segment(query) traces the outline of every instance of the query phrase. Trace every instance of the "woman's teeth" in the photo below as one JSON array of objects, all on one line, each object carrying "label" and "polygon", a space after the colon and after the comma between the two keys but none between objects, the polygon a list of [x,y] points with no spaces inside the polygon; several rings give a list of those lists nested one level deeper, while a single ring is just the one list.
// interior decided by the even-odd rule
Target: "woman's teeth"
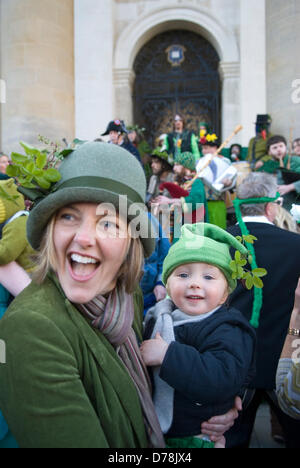
[{"label": "woman's teeth", "polygon": [[98,267],[100,263],[101,262],[97,262],[94,258],[82,256],[78,254],[72,254],[71,257],[71,264],[72,270],[74,274],[80,277],[86,277],[94,273]]},{"label": "woman's teeth", "polygon": [[96,264],[97,262],[96,260],[90,257],[86,257],[76,254],[72,254],[71,256],[71,260],[74,262],[82,264]]}]

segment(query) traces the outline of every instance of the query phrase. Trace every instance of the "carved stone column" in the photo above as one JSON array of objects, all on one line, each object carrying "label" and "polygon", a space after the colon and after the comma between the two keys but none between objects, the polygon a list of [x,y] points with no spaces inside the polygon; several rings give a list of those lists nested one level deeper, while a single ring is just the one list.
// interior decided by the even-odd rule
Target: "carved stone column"
[{"label": "carved stone column", "polygon": [[[240,62],[220,62],[219,70],[222,83],[222,139],[225,140],[233,131],[237,125],[241,123],[240,94]],[[241,134],[237,134],[234,142],[239,143],[241,142]]]},{"label": "carved stone column", "polygon": [[127,125],[133,124],[133,87],[135,76],[134,70],[129,69],[119,69],[114,71],[114,97],[115,95],[114,106],[115,114],[116,118],[123,119]]}]

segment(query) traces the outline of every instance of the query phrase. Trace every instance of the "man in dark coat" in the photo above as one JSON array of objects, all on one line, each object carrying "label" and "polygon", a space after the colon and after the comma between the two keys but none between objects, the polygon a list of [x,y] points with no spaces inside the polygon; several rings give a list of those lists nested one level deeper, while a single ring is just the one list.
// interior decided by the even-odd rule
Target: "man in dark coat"
[{"label": "man in dark coat", "polygon": [[[257,410],[262,400],[266,399],[275,412],[282,427],[287,448],[300,448],[300,421],[296,421],[282,412],[278,405],[275,390],[276,386],[275,382],[277,366],[288,329],[291,313],[293,308],[294,294],[300,274],[300,238],[299,234],[280,229],[273,224],[277,210],[276,202],[261,204],[247,204],[241,205],[241,212],[242,218],[250,234],[255,236],[258,240],[254,242],[254,247],[257,266],[265,269],[269,272],[264,279],[263,298],[257,331],[257,374],[250,386],[253,391],[253,398],[247,409],[242,413],[232,429],[226,435],[227,447],[234,447],[248,448]],[[276,178],[268,174],[258,173],[252,173],[245,180],[242,185],[238,188],[237,195],[239,199],[269,197],[276,198],[277,187]],[[247,319],[251,318],[253,303],[253,291],[248,291],[240,285],[231,296],[230,305],[241,311]],[[237,225],[228,230],[235,236],[241,235],[241,228]]]}]

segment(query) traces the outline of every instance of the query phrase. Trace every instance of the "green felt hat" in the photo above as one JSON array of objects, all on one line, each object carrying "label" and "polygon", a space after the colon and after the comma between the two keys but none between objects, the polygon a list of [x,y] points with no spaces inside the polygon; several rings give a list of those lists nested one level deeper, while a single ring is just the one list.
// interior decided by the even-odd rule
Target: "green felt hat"
[{"label": "green felt hat", "polygon": [[178,266],[190,263],[205,263],[213,265],[219,268],[223,273],[227,280],[231,292],[237,287],[237,281],[232,278],[232,272],[230,265],[232,258],[230,254],[230,248],[234,248],[244,255],[248,254],[246,247],[239,242],[235,237],[217,226],[207,223],[199,223],[195,224],[186,224],[181,227],[181,236],[178,242],[171,247],[163,265],[163,281],[166,286],[168,278]]},{"label": "green felt hat", "polygon": [[184,152],[176,155],[175,162],[176,163],[192,171],[195,171],[196,169],[196,164],[194,155],[190,152]]},{"label": "green felt hat", "polygon": [[[72,153],[66,157],[60,166],[59,171],[62,179],[57,183],[52,192],[36,204],[30,213],[27,225],[27,233],[29,242],[34,249],[39,249],[45,229],[52,216],[61,208],[73,203],[112,203],[118,211],[120,207],[120,195],[127,195],[127,201],[126,217],[130,223],[134,218],[134,224],[137,228],[143,245],[146,256],[150,256],[155,246],[155,240],[151,235],[151,226],[145,205],[146,183],[144,172],[140,164],[132,154],[116,145],[96,142],[86,142]],[[121,207],[126,207],[124,203],[125,197],[122,197],[123,203]]]}]

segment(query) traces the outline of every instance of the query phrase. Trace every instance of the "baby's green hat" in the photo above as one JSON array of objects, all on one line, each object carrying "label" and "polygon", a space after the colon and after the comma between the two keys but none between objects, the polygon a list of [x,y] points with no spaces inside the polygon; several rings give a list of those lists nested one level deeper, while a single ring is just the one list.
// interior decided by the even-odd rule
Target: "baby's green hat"
[{"label": "baby's green hat", "polygon": [[228,282],[231,292],[236,288],[237,284],[236,280],[232,278],[232,271],[229,266],[232,260],[230,253],[230,248],[234,248],[244,255],[248,254],[247,249],[233,236],[219,227],[208,223],[198,223],[196,224],[186,224],[182,226],[180,239],[170,249],[163,266],[163,281],[166,286],[168,278],[178,266],[190,263],[204,263],[211,264],[219,268],[225,276]]}]

